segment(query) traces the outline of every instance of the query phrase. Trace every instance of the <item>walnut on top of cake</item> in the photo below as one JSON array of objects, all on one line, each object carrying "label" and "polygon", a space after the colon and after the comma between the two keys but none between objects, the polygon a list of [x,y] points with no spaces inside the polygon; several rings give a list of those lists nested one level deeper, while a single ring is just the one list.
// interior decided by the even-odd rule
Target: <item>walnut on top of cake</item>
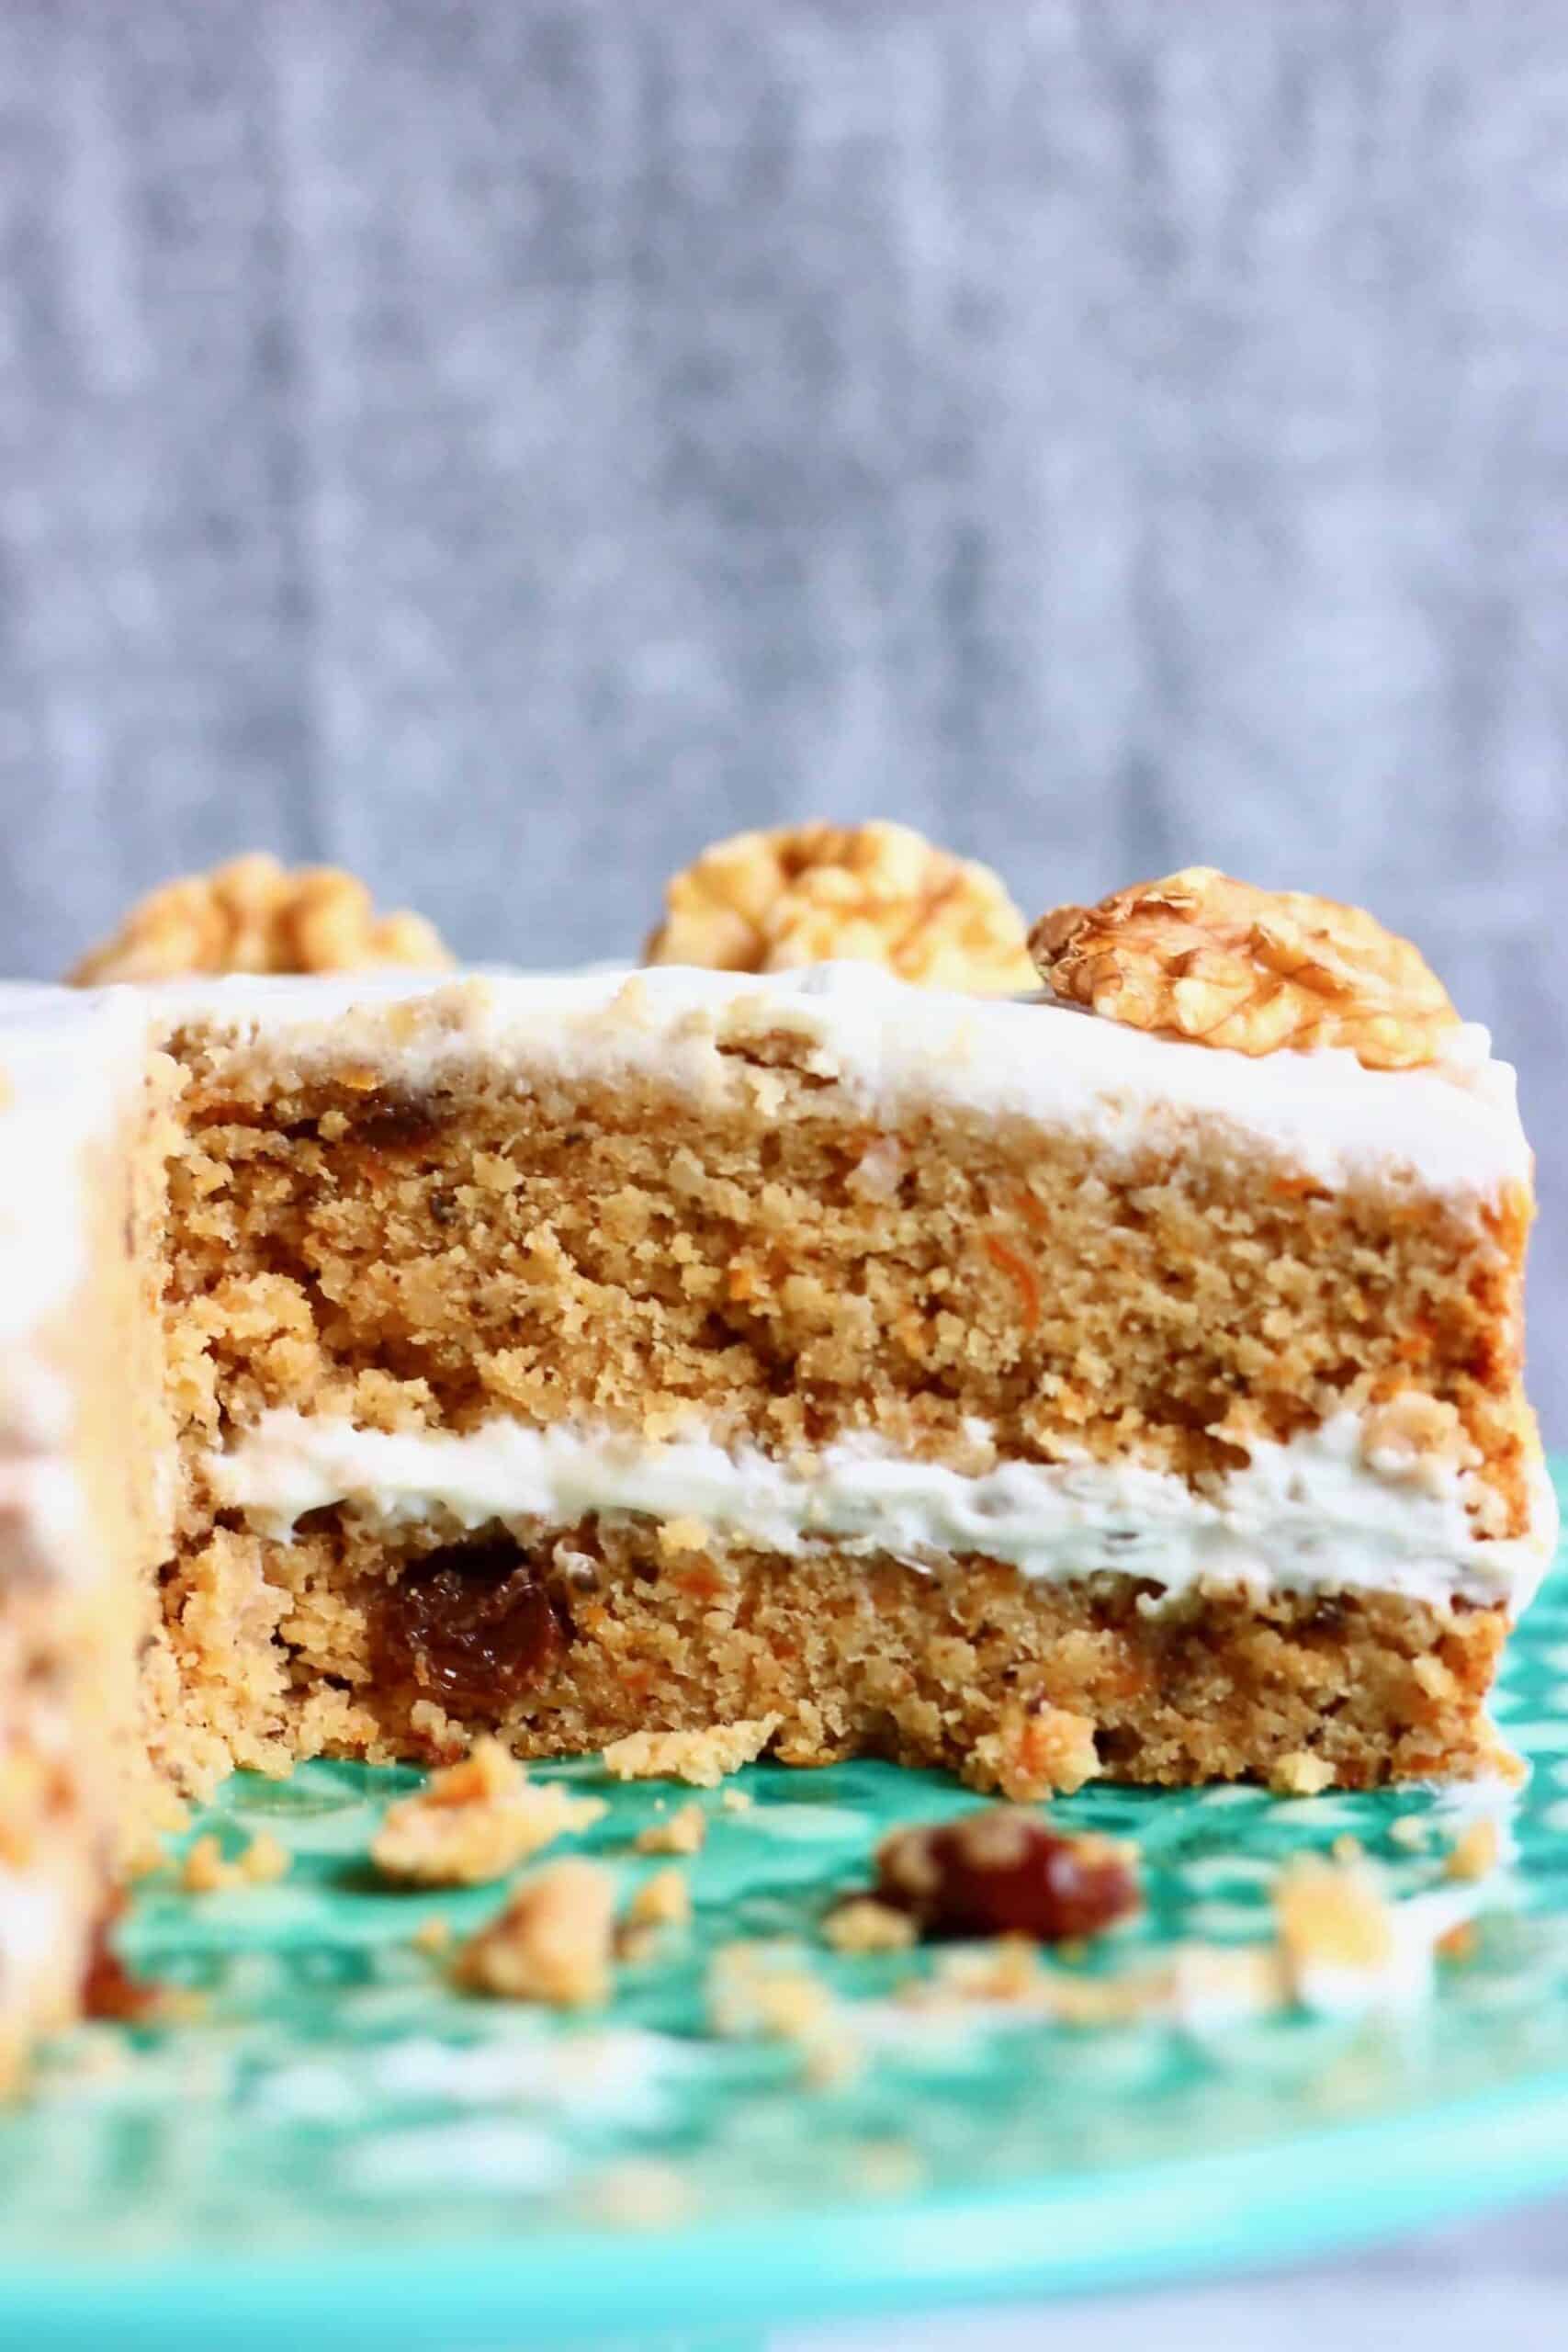
[{"label": "walnut on top of cake", "polygon": [[180,877],[151,892],[130,910],[112,936],[85,956],[67,977],[74,987],[145,983],[192,974],[313,974],[392,967],[445,970],[455,961],[425,918],[403,910],[378,915],[366,884],[344,870],[327,867],[286,868],[272,854],[257,852],[238,857],[204,874]]},{"label": "walnut on top of cake", "polygon": [[1432,1063],[1460,1015],[1415,944],[1387,931],[1366,910],[1305,893],[1268,891],[1202,865],[1113,893],[1092,907],[1061,906],[1040,918],[1029,941],[1041,976],[1056,997],[1132,1027],[1261,1056],[1281,1048],[1348,1047],[1369,1069],[1400,1069]]},{"label": "walnut on top of cake", "polygon": [[756,973],[777,972],[831,959],[877,964],[912,983],[983,995],[1019,993],[1035,987],[1023,917],[990,868],[946,853],[907,826],[875,820],[851,828],[821,823],[744,832],[710,846],[666,886],[666,916],[646,944],[645,961]]}]

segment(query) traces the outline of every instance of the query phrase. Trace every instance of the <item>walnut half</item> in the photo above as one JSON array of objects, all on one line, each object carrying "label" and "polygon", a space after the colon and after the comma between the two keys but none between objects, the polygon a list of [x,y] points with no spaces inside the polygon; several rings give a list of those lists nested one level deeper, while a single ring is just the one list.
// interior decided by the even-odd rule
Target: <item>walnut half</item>
[{"label": "walnut half", "polygon": [[1020,992],[1034,987],[1022,918],[996,875],[981,865],[958,859],[903,825],[876,820],[851,829],[822,823],[743,833],[711,846],[667,885],[667,916],[647,943],[645,960],[761,974],[837,958],[878,964],[913,983],[990,996]]},{"label": "walnut half", "polygon": [[1064,906],[1045,914],[1034,927],[1029,943],[1040,973],[1056,996],[1130,1026],[1259,1056],[1281,1049],[1348,1048],[1369,1069],[1407,1069],[1432,1062],[1459,1017],[1441,985],[1413,944],[1388,932],[1365,910],[1304,893],[1267,891],[1200,865],[1118,892],[1092,907]]},{"label": "walnut half", "polygon": [[224,973],[311,974],[391,966],[418,968],[446,968],[454,962],[429,922],[407,910],[377,916],[367,886],[346,871],[332,868],[285,869],[271,854],[254,852],[198,876],[183,876],[149,894],[132,907],[113,936],[85,956],[69,975],[70,984],[85,987]]}]

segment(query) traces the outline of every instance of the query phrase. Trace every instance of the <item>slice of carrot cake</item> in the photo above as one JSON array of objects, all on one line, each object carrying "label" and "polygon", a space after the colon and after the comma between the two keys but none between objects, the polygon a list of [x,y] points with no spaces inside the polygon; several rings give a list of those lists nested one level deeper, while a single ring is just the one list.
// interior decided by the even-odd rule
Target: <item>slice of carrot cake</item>
[{"label": "slice of carrot cake", "polygon": [[1477,1773],[1498,1759],[1484,1705],[1506,1629],[1551,1557],[1556,1518],[1521,1380],[1523,1259],[1533,1196],[1511,1075],[1410,948],[1359,912],[1193,871],[1042,920],[1028,993],[1024,923],[997,882],[895,828],[818,829],[726,842],[676,881],[646,970],[560,977],[452,975],[429,927],[376,914],[357,884],[251,860],[157,894],[82,971],[93,990],[13,989],[0,1012],[0,2054],[71,2006],[147,1756],[186,1787],[315,1753],[444,1758],[491,1730],[524,1756],[586,1750],[631,1735],[750,1725],[790,1762],[879,1752],[1027,1798],[1104,1773],[1154,1783],[1252,1775],[1298,1786]]},{"label": "slice of carrot cake", "polygon": [[1522,1263],[1532,1195],[1511,1078],[1409,949],[1363,915],[1197,874],[1046,920],[1036,941],[1050,986],[1028,1001],[979,1001],[845,964],[761,975],[666,966],[626,977],[223,982],[150,996],[152,1024],[185,1072],[169,1194],[166,1305],[181,1505],[164,1591],[187,1765],[283,1767],[295,1755],[440,1756],[491,1728],[525,1755],[591,1748],[628,1733],[775,1716],[774,1752],[802,1764],[872,1749],[1027,1796],[1104,1772],[1155,1782],[1283,1772],[1304,1755],[1344,1785],[1482,1769],[1495,1754],[1483,1707],[1507,1624],[1549,1556],[1554,1515],[1520,1378]]}]

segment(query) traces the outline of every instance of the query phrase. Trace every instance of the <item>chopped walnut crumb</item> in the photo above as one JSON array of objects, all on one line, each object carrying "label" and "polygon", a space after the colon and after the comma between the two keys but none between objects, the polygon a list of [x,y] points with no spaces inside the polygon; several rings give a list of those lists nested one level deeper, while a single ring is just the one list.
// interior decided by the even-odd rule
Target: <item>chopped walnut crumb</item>
[{"label": "chopped walnut crumb", "polygon": [[689,964],[735,971],[769,972],[835,958],[879,964],[910,982],[987,995],[1021,992],[1035,986],[1022,918],[990,869],[951,856],[906,826],[879,821],[848,829],[823,823],[744,833],[713,845],[666,888],[667,918],[647,944],[647,962]]},{"label": "chopped walnut crumb", "polygon": [[1092,908],[1062,906],[1040,919],[1030,943],[1042,975],[1056,996],[1130,1026],[1258,1056],[1284,1048],[1347,1047],[1369,1068],[1393,1069],[1429,1064],[1459,1019],[1446,993],[1414,944],[1387,932],[1366,911],[1303,893],[1266,891],[1206,867],[1195,867],[1113,894]]},{"label": "chopped walnut crumb", "polygon": [[652,1873],[635,1892],[626,1912],[626,1924],[636,1927],[682,1927],[690,1923],[693,1914],[690,1890],[684,1875],[673,1867]]},{"label": "chopped walnut crumb", "polygon": [[672,1777],[699,1787],[716,1787],[728,1775],[757,1758],[783,1719],[775,1713],[756,1720],[743,1720],[697,1730],[660,1733],[634,1733],[609,1744],[604,1750],[604,1763],[615,1777],[625,1780]]},{"label": "chopped walnut crumb", "polygon": [[1477,1881],[1485,1878],[1497,1867],[1501,1858],[1502,1843],[1497,1826],[1494,1819],[1481,1818],[1472,1823],[1462,1833],[1448,1855],[1444,1867],[1446,1877],[1461,1881]]},{"label": "chopped walnut crumb", "polygon": [[693,1802],[679,1808],[672,1815],[655,1820],[637,1832],[632,1842],[636,1850],[645,1854],[663,1854],[688,1857],[700,1851],[706,1838],[707,1822],[700,1805]]},{"label": "chopped walnut crumb", "polygon": [[1038,1802],[1056,1793],[1072,1793],[1101,1770],[1095,1745],[1095,1726],[1090,1718],[1044,1703],[1029,1708],[1016,1702],[1004,1709],[997,1730],[978,1737],[963,1770],[967,1784],[981,1791],[995,1790],[1017,1803]]},{"label": "chopped walnut crumb", "polygon": [[371,1846],[371,1858],[383,1875],[401,1883],[450,1886],[482,1883],[502,1876],[564,1834],[585,1828],[603,1817],[607,1808],[602,1799],[574,1796],[559,1784],[531,1782],[523,1766],[495,1738],[481,1738],[463,1760],[436,1771],[424,1790],[390,1806]]},{"label": "chopped walnut crumb", "polygon": [[74,986],[98,986],[115,982],[147,982],[185,974],[333,972],[386,966],[444,969],[453,961],[427,921],[405,910],[377,917],[366,885],[346,872],[330,868],[286,869],[270,854],[256,853],[238,858],[208,873],[175,880],[145,897],[130,910],[114,936],[82,958],[69,977]]},{"label": "chopped walnut crumb", "polygon": [[917,1925],[910,1914],[864,1895],[842,1903],[822,1922],[823,1939],[834,1950],[850,1955],[906,1950],[917,1939]]},{"label": "chopped walnut crumb", "polygon": [[568,1858],[543,1866],[518,1884],[502,1913],[461,1947],[457,1964],[457,1981],[474,1990],[502,1997],[572,2007],[603,2004],[610,1993],[615,1908],[615,1880],[604,1867],[581,1858]]},{"label": "chopped walnut crumb", "polygon": [[1277,1796],[1303,1798],[1315,1796],[1334,1785],[1336,1776],[1334,1768],[1322,1758],[1303,1750],[1295,1750],[1278,1757],[1271,1765],[1269,1775],[1269,1788]]}]

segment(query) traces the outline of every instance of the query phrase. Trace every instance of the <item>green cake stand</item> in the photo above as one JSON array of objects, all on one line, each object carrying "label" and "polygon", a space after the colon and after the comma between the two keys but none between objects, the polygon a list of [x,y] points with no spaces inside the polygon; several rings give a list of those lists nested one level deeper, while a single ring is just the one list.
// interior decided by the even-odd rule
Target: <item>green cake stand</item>
[{"label": "green cake stand", "polygon": [[[652,1957],[624,1966],[609,2009],[572,2018],[453,1991],[428,1923],[462,1934],[496,1909],[502,1890],[401,1894],[379,1884],[366,1858],[381,1810],[418,1776],[321,1762],[277,1784],[240,1775],[195,1826],[233,1851],[265,1830],[292,1849],[292,1871],[276,1885],[192,1896],[167,1872],[140,1884],[123,1939],[132,1967],[190,1996],[177,2024],[84,2027],[47,2052],[33,2101],[0,2122],[0,2343],[54,2351],[273,2352],[363,2341],[392,2352],[419,2348],[754,2344],[770,2324],[1149,2283],[1339,2250],[1568,2182],[1568,1571],[1562,1564],[1511,1644],[1497,1714],[1533,1770],[1526,1789],[1275,1799],[1253,1789],[1162,1793],[1095,1786],[1053,1809],[1069,1824],[1135,1838],[1145,1856],[1147,1909],[1083,1965],[1120,1972],[1178,1942],[1247,1943],[1269,1933],[1268,1887],[1283,1859],[1355,1837],[1401,1900],[1441,1882],[1444,1854],[1478,1809],[1506,1814],[1517,1857],[1491,1887],[1470,1950],[1440,1969],[1432,1999],[1399,2014],[1214,2018],[1200,2030],[1154,2019],[1075,2031],[999,2011],[938,2021],[893,1997],[928,1955],[837,1956],[819,1928],[893,1823],[954,1815],[977,1802],[942,1778],[865,1762],[804,1773],[764,1765],[741,1775],[749,1811],[702,1792],[708,1837],[686,1870],[696,1916]],[[851,2006],[860,2067],[813,2083],[793,2043],[713,2036],[704,1988],[717,1947],[760,1939],[782,1966],[807,1965]],[[633,1850],[636,1831],[694,1794],[661,1783],[616,1784],[586,1760],[550,1774],[608,1799],[606,1815],[571,1845],[611,1864],[628,1889],[659,1864]]]}]

